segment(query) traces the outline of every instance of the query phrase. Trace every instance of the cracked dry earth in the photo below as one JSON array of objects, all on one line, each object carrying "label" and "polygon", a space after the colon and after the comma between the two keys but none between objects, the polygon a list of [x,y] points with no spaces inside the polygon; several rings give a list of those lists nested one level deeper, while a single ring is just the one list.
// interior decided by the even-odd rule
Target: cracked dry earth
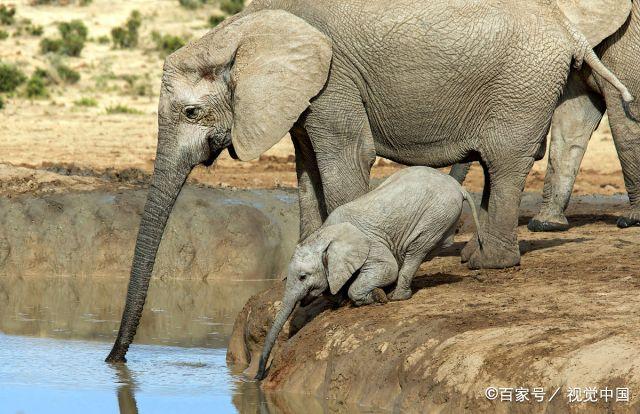
[{"label": "cracked dry earth", "polygon": [[[471,234],[457,235],[457,243],[442,256],[422,265],[413,285],[414,294],[411,300],[356,308],[346,302],[337,306],[322,298],[305,308],[298,308],[280,336],[269,373],[262,386],[270,403],[284,412],[321,412],[328,408],[333,412],[345,412],[350,404],[399,412],[617,412],[638,412],[640,405],[640,263],[637,257],[640,227],[624,230],[616,229],[614,215],[575,215],[569,218],[575,226],[566,233],[530,234],[523,224],[519,230],[523,255],[521,267],[507,270],[470,271],[458,261],[458,253]],[[232,366],[248,375],[254,375],[264,337],[280,302],[283,286],[279,285],[252,298],[237,318],[227,357]],[[561,386],[559,395],[550,402],[507,403],[487,400],[483,392],[488,387],[545,387],[548,400],[552,391]],[[629,403],[568,403],[568,387],[629,387],[631,395]],[[298,407],[292,394],[312,394],[319,398],[317,407]]]}]

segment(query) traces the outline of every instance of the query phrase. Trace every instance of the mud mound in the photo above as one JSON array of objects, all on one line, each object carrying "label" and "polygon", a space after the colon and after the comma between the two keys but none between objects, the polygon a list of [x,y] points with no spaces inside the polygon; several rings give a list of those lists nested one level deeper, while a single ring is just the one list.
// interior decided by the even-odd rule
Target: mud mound
[{"label": "mud mound", "polygon": [[[262,385],[270,402],[284,412],[297,412],[287,395],[297,393],[314,395],[338,411],[348,403],[402,412],[636,412],[640,406],[640,369],[640,300],[640,262],[637,258],[640,236],[640,228],[617,230],[612,211],[623,206],[620,198],[601,199],[585,197],[572,207],[574,227],[564,233],[547,234],[529,233],[523,225],[518,229],[523,255],[521,268],[473,272],[460,264],[457,255],[468,235],[457,238],[455,246],[441,257],[423,265],[413,285],[414,296],[408,301],[356,308],[347,303],[336,308],[323,298],[308,307],[298,309],[280,336],[268,376]],[[253,376],[265,335],[280,304],[282,284],[251,298],[236,320],[227,356],[229,362]],[[568,388],[581,388],[581,399],[585,398],[584,389],[593,387],[599,389],[629,388],[630,402],[605,401],[598,395],[597,402],[568,402]],[[536,402],[529,393],[529,401],[518,403],[487,399],[484,392],[489,387],[545,389],[544,402]],[[531,214],[525,204],[525,216]],[[559,388],[556,398],[549,398]]]},{"label": "mud mound", "polygon": [[[160,247],[154,274],[162,278],[193,279],[203,280],[220,278],[261,279],[277,277],[285,266],[298,236],[298,208],[295,193],[284,191],[239,190],[187,187],[183,191],[175,207]],[[94,191],[33,197],[23,196],[0,199],[0,273],[13,276],[30,275],[52,276],[57,275],[100,276],[124,277],[128,275],[140,218],[146,196],[145,190],[123,190],[116,192]]]}]

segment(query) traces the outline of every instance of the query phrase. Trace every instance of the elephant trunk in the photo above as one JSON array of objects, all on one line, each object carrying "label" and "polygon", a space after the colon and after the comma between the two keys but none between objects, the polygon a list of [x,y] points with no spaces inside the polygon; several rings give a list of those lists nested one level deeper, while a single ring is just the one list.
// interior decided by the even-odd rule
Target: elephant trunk
[{"label": "elephant trunk", "polygon": [[275,317],[272,327],[266,337],[262,353],[259,362],[259,366],[257,374],[255,378],[257,380],[262,380],[266,375],[266,366],[272,349],[281,330],[296,306],[299,298],[295,297],[296,298],[286,298],[283,302],[283,306]]},{"label": "elephant trunk", "polygon": [[182,165],[178,163],[169,161],[169,157],[159,153],[141,221],[137,238],[127,293],[126,302],[117,338],[105,362],[126,362],[125,355],[137,329],[141,317],[158,248],[161,241],[166,224],[176,200],[191,169],[188,164]]}]

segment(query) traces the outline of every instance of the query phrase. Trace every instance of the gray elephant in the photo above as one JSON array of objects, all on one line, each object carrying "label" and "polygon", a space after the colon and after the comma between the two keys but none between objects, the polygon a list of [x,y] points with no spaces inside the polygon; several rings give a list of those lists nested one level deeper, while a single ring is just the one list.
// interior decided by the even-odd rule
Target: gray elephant
[{"label": "gray elephant", "polygon": [[469,194],[454,178],[427,167],[412,167],[397,172],[384,181],[379,187],[353,201],[336,208],[320,228],[297,246],[289,265],[284,296],[282,305],[267,336],[259,364],[257,379],[264,378],[267,360],[278,335],[297,303],[308,297],[318,297],[328,289],[334,295],[353,278],[346,293],[357,306],[386,301],[387,297],[382,289],[396,282],[396,287],[388,298],[392,300],[404,300],[411,297],[411,281],[422,262],[433,255],[437,247],[448,247],[452,243],[457,223],[461,215],[464,199],[469,203],[476,226],[478,222],[474,201]]},{"label": "gray elephant", "polygon": [[[614,141],[621,164],[625,183],[631,205],[630,209],[617,220],[618,227],[623,228],[640,224],[640,124],[636,116],[627,116],[617,90],[587,68],[571,73],[560,103],[554,113],[550,133],[549,161],[545,179],[541,211],[529,221],[528,228],[532,231],[561,231],[570,228],[564,212],[568,204],[578,171],[589,140],[607,110]],[[560,7],[567,17],[586,35],[605,65],[614,71],[634,95],[640,95],[640,2],[636,0],[584,0],[579,1],[559,0]],[[464,179],[470,164],[455,165],[451,172],[461,183]]]},{"label": "gray elephant", "polygon": [[466,247],[471,267],[503,268],[520,263],[516,231],[518,207],[525,178],[540,150],[573,59],[584,61],[619,89],[626,103],[633,98],[612,73],[601,64],[583,36],[565,20],[560,11],[541,1],[497,0],[418,1],[354,0],[347,2],[328,0],[254,0],[244,11],[226,20],[212,31],[169,56],[165,61],[158,112],[159,137],[154,172],[136,243],[126,303],[118,335],[107,361],[121,363],[135,334],[143,308],[157,251],[171,210],[190,171],[198,164],[210,165],[224,149],[241,160],[255,159],[290,131],[296,152],[302,240],[318,228],[332,210],[368,192],[370,169],[377,155],[408,165],[445,166],[461,161],[482,160],[488,178],[482,204],[483,250],[474,241]]},{"label": "gray elephant", "polygon": [[[559,231],[568,229],[569,225],[564,212],[568,204],[578,171],[589,140],[606,110],[608,115],[614,142],[622,168],[625,185],[630,201],[630,209],[618,218],[617,224],[620,229],[640,224],[640,120],[633,120],[626,116],[615,91],[595,74],[583,69],[578,73],[572,73],[562,100],[553,117],[551,133],[549,162],[545,179],[541,211],[529,223],[528,228],[533,231]],[[579,3],[582,8],[579,13],[567,14],[577,21],[591,19],[591,25],[598,25],[589,34],[592,44],[598,44],[595,50],[605,64],[617,74],[629,88],[632,94],[640,95],[640,2],[636,0],[584,0]],[[602,10],[607,10],[606,19],[602,19]],[[603,7],[607,2],[611,6]]]}]

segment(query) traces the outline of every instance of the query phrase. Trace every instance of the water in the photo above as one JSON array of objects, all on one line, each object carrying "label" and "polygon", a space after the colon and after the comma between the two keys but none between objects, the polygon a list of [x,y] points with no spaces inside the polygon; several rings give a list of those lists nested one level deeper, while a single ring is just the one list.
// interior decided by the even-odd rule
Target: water
[{"label": "water", "polygon": [[128,282],[126,278],[48,278],[44,277],[16,278],[1,276],[0,281],[0,414],[29,413],[201,413],[324,413],[329,412],[350,413],[375,412],[335,402],[322,401],[306,396],[283,393],[273,394],[262,393],[256,382],[244,378],[241,373],[232,373],[225,360],[226,347],[235,317],[250,296],[269,287],[274,281],[238,281],[216,282],[152,280],[140,327],[127,356],[127,364],[117,366],[104,363],[118,329]]},{"label": "water", "polygon": [[[184,412],[193,413],[208,412],[232,413],[237,411],[232,401],[233,395],[241,395],[241,387],[251,386],[232,376],[225,364],[225,349],[191,348],[145,345],[133,346],[126,365],[114,366],[102,362],[110,347],[108,343],[50,339],[0,335],[0,413],[57,413],[80,412],[90,413]],[[259,401],[244,402],[253,405],[257,412]]]}]

